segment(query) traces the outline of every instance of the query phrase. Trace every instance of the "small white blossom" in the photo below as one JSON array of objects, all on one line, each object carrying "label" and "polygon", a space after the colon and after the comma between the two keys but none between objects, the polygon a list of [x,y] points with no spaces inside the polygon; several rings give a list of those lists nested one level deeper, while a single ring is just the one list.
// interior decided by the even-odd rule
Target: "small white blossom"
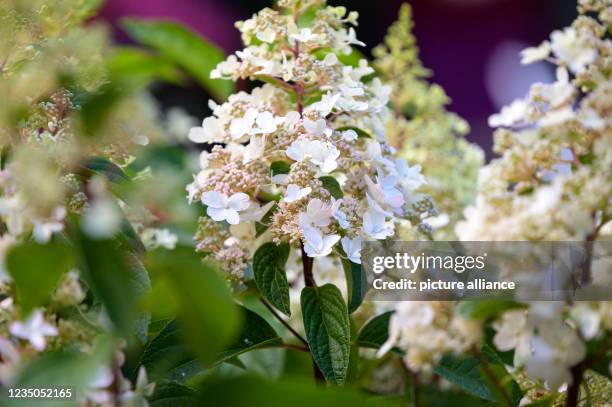
[{"label": "small white blossom", "polygon": [[317,198],[311,200],[308,204],[305,212],[300,215],[300,222],[306,224],[313,226],[322,227],[328,226],[330,224],[332,216],[332,207],[324,202]]},{"label": "small white blossom", "polygon": [[580,36],[577,30],[573,27],[568,27],[561,31],[554,31],[551,35],[551,47],[552,51],[562,63],[568,67],[573,72],[580,73],[597,58],[598,54],[597,50],[591,46],[585,38]]},{"label": "small white blossom", "polygon": [[308,119],[304,119],[304,127],[308,134],[315,136],[325,136],[329,137],[332,133],[332,129],[328,128],[325,120],[321,119],[314,121]]},{"label": "small white blossom", "polygon": [[363,216],[363,232],[367,235],[375,239],[384,239],[388,237],[393,235],[394,232],[393,223],[387,221],[384,213],[374,210],[368,210]]},{"label": "small white blossom", "polygon": [[307,196],[313,190],[310,187],[302,188],[294,184],[289,184],[287,187],[286,194],[282,201],[289,202],[293,202],[301,199]]},{"label": "small white blossom", "polygon": [[201,199],[203,204],[207,205],[207,213],[214,221],[226,221],[232,225],[238,224],[240,220],[239,212],[246,210],[249,207],[250,199],[248,195],[243,193],[236,193],[229,197],[225,194],[214,191],[204,192]]},{"label": "small white blossom", "polygon": [[50,336],[57,336],[58,332],[56,327],[46,322],[41,311],[35,309],[25,321],[15,321],[10,325],[9,330],[12,335],[21,339],[28,340],[34,349],[41,351],[45,349],[46,345],[46,341],[45,337]]},{"label": "small white blossom", "polygon": [[320,230],[302,222],[301,226],[304,237],[304,249],[309,257],[319,257],[326,256],[330,254],[334,245],[340,240],[340,236],[335,234],[331,235],[323,235]]},{"label": "small white blossom", "polygon": [[225,136],[225,132],[223,128],[219,119],[213,116],[204,119],[201,127],[193,127],[190,131],[188,137],[192,142],[199,143],[208,143],[219,142],[223,141]]},{"label": "small white blossom", "polygon": [[551,51],[551,47],[549,41],[543,41],[539,46],[527,48],[520,52],[521,58],[521,64],[525,65],[548,58]]}]

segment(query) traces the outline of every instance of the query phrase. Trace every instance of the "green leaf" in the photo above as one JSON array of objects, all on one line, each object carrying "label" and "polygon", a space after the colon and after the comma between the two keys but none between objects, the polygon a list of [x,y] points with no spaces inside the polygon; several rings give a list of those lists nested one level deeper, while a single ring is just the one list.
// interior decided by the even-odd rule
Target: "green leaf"
[{"label": "green leaf", "polygon": [[185,385],[175,382],[164,382],[157,385],[154,393],[148,400],[149,407],[170,407],[190,405],[194,404],[197,394],[195,390]]},{"label": "green leaf", "polygon": [[360,264],[354,263],[347,259],[343,259],[342,262],[346,280],[347,281],[348,299],[348,309],[349,313],[353,313],[362,303],[366,293],[368,285],[365,273],[363,272]]},{"label": "green leaf", "polygon": [[482,375],[480,368],[480,361],[475,357],[458,357],[445,355],[438,364],[433,369],[434,373],[439,375],[458,386],[465,391],[473,395],[489,401],[495,401],[495,397],[490,391],[486,380]]},{"label": "green leaf", "polygon": [[79,116],[83,131],[82,134],[87,137],[93,137],[99,129],[103,127],[104,124],[113,110],[122,99],[126,96],[127,90],[111,80],[94,92],[90,92],[84,93],[81,97]]},{"label": "green leaf", "polygon": [[85,164],[85,168],[93,172],[94,173],[102,175],[106,178],[113,183],[117,183],[126,182],[130,181],[130,179],[121,168],[107,159],[102,157],[93,157]]},{"label": "green leaf", "polygon": [[[522,397],[521,389],[508,372],[507,372],[502,360],[494,349],[485,344],[481,350],[481,359],[486,362],[488,371],[496,376],[495,383],[484,370],[483,363],[479,358],[472,356],[465,356],[461,357],[457,356],[445,355],[437,366],[434,367],[433,371],[461,388],[467,392],[477,397],[490,401],[495,401],[503,405],[507,405],[506,396],[512,404],[517,405]],[[499,387],[500,385],[503,389],[505,397]]]},{"label": "green leaf", "polygon": [[255,223],[256,233],[256,237],[259,237],[268,230],[273,215],[277,209],[277,204],[274,204],[268,211],[261,219],[261,220]]},{"label": "green leaf", "polygon": [[469,319],[487,319],[496,317],[505,311],[512,309],[524,308],[524,305],[510,300],[467,300],[459,303],[457,307],[458,313],[463,317]]},{"label": "green leaf", "polygon": [[222,406],[226,407],[259,406],[328,407],[400,406],[400,403],[390,403],[388,399],[373,396],[345,388],[325,388],[314,386],[311,381],[283,380],[276,382],[265,380],[260,377],[241,376],[230,378],[211,380],[207,381],[201,391],[198,405],[205,406]]},{"label": "green leaf", "polygon": [[222,50],[194,32],[175,22],[159,20],[151,20],[147,21],[132,19],[123,20],[123,25],[129,35],[138,41],[157,50],[166,58],[178,64],[184,69],[219,101],[225,99],[233,92],[234,86],[233,82],[222,80],[215,80],[210,78],[210,73],[218,63],[224,60],[225,56]]},{"label": "green leaf", "polygon": [[233,358],[241,354],[252,350],[270,345],[278,344],[282,342],[280,338],[272,327],[267,323],[265,319],[260,316],[256,313],[244,307],[240,307],[243,313],[243,322],[240,334],[230,347],[225,350],[222,357],[216,363],[221,363]]},{"label": "green leaf", "polygon": [[290,316],[290,309],[289,288],[285,271],[285,265],[289,255],[290,248],[288,244],[277,245],[272,242],[268,242],[259,247],[254,255],[253,264],[253,270],[256,284],[258,289],[265,298],[274,306],[286,315]]},{"label": "green leaf", "polygon": [[271,165],[271,170],[273,177],[274,175],[283,174],[288,174],[290,171],[290,164],[285,161],[273,161]]},{"label": "green leaf", "polygon": [[[171,321],[146,347],[140,362],[145,366],[152,377],[181,381],[188,380],[204,370],[205,366],[197,360],[193,353],[183,342],[184,329],[175,321]],[[281,343],[281,339],[270,325],[258,314],[243,307],[239,307],[243,316],[243,323],[238,337],[224,350],[217,355],[210,365],[215,365],[229,361],[241,354],[270,345]]]},{"label": "green leaf", "polygon": [[319,287],[305,287],[301,294],[301,306],[306,334],[313,358],[328,382],[339,385],[344,384],[349,364],[350,344],[350,329],[348,311],[339,289],[330,283]]},{"label": "green leaf", "polygon": [[388,340],[389,322],[394,311],[389,311],[372,318],[366,322],[359,332],[356,342],[359,346],[369,348],[379,348]]},{"label": "green leaf", "polygon": [[155,80],[161,80],[176,84],[181,84],[181,74],[173,63],[157,55],[155,55],[134,47],[119,47],[110,58],[107,64],[111,77],[136,90],[146,87]]},{"label": "green leaf", "polygon": [[363,138],[372,138],[370,134],[362,129],[354,126],[344,126],[336,129],[336,131],[342,132],[348,130],[352,130],[356,132],[358,137]]},{"label": "green leaf", "polygon": [[148,373],[153,380],[165,379],[181,381],[188,380],[203,369],[202,365],[197,360],[194,354],[184,343],[181,336],[182,334],[176,320],[172,320],[161,331],[161,332],[148,343],[143,353],[140,364],[146,367]]},{"label": "green leaf", "polygon": [[178,322],[183,332],[182,336],[203,365],[207,365],[214,361],[227,344],[231,342],[238,332],[240,320],[240,315],[237,308],[233,302],[230,290],[226,283],[217,272],[212,264],[202,261],[192,248],[180,246],[173,250],[158,250],[148,253],[147,260],[147,266],[155,277],[165,279],[179,304],[179,313]]},{"label": "green leaf", "polygon": [[121,250],[118,242],[111,240],[93,240],[80,231],[75,239],[78,245],[80,256],[80,269],[83,273],[83,278],[96,297],[104,305],[109,317],[119,331],[126,336],[131,336],[135,330],[136,319],[138,315],[136,307],[138,299],[148,281],[148,276],[145,269],[141,267],[135,267],[133,256]]},{"label": "green leaf", "polygon": [[332,176],[323,176],[318,178],[322,183],[324,188],[336,199],[339,199],[343,197],[343,193],[341,188],[337,180]]},{"label": "green leaf", "polygon": [[74,260],[70,248],[64,244],[57,242],[51,242],[44,245],[29,241],[11,248],[6,257],[6,266],[13,279],[16,290],[17,301],[20,305],[24,314],[27,315],[31,310],[44,304],[57,285],[62,275],[73,266]]}]

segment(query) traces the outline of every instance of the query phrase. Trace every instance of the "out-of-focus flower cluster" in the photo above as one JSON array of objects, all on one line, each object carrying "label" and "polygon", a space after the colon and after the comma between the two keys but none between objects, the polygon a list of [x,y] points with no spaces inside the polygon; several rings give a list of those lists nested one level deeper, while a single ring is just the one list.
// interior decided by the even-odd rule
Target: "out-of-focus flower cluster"
[{"label": "out-of-focus flower cluster", "polygon": [[[0,181],[0,299],[0,383],[7,385],[12,383],[20,369],[39,352],[69,347],[86,352],[94,352],[93,339],[108,326],[108,318],[101,309],[84,303],[87,289],[81,280],[79,270],[73,270],[62,277],[47,306],[24,315],[11,277],[6,271],[4,256],[11,247],[31,240],[44,244],[65,231],[70,214],[83,215],[81,225],[84,232],[92,238],[111,237],[118,231],[123,221],[122,209],[125,205],[110,192],[109,181],[102,175],[107,165],[110,169],[123,167],[131,162],[134,148],[159,135],[155,108],[145,96],[136,94],[123,98],[94,132],[86,131],[81,114],[83,101],[102,93],[110,82],[104,61],[112,52],[104,27],[93,25],[83,26],[84,21],[93,14],[95,2],[80,0],[6,0],[0,6],[0,90],[3,100],[0,106],[0,142],[1,146]],[[117,384],[122,400],[138,403],[153,390],[146,382],[146,373],[142,370],[135,388],[125,379],[112,372],[109,360],[83,401],[92,405],[112,405],[116,396],[110,388]],[[174,246],[175,240],[166,231],[153,229],[142,223],[137,223],[149,246]],[[119,352],[116,363],[121,364],[123,357]],[[60,312],[72,308],[72,313]]]},{"label": "out-of-focus flower cluster", "polygon": [[125,98],[94,135],[86,135],[78,114],[83,99],[100,91],[110,81],[102,61],[111,51],[104,28],[96,26],[84,28],[79,25],[93,12],[85,1],[22,1],[16,0],[3,3],[0,24],[4,40],[0,55],[1,66],[0,89],[5,99],[0,108],[0,134],[3,152],[0,186],[2,193],[0,200],[0,215],[5,225],[4,239],[17,239],[33,235],[38,242],[45,242],[62,230],[65,217],[70,213],[85,213],[94,198],[103,198],[105,187],[98,182],[96,187],[86,190],[81,181],[86,157],[102,157],[122,167],[130,162],[134,146],[148,143],[149,138],[156,138],[160,131],[156,126],[155,110],[147,99],[141,96]]},{"label": "out-of-focus flower cluster", "polygon": [[354,66],[340,62],[355,45],[363,45],[355,36],[356,14],[341,7],[326,6],[323,1],[300,2],[280,1],[277,9],[264,9],[250,19],[237,24],[246,47],[217,66],[211,76],[236,80],[240,78],[266,82],[250,91],[234,94],[223,104],[210,103],[213,114],[190,132],[190,140],[201,143],[223,143],[201,154],[201,170],[188,187],[189,202],[199,201],[206,206],[207,217],[202,219],[196,237],[198,250],[215,258],[234,278],[241,279],[253,252],[262,241],[290,242],[294,247],[301,244],[308,257],[329,256],[338,242],[351,262],[360,263],[361,241],[368,239],[384,239],[396,234],[396,225],[410,219],[412,227],[427,232],[423,219],[434,212],[431,200],[416,191],[426,182],[418,166],[411,167],[404,161],[394,157],[395,150],[385,141],[385,125],[391,88],[374,76],[374,71],[364,59]]},{"label": "out-of-focus flower cluster", "polygon": [[390,320],[389,329],[389,338],[379,351],[381,355],[395,347],[405,351],[404,359],[408,367],[413,371],[431,372],[431,368],[447,353],[462,354],[479,345],[482,339],[481,326],[479,321],[464,318],[456,314],[454,302],[428,301],[406,301],[398,303]]},{"label": "out-of-focus flower cluster", "polygon": [[393,111],[386,123],[387,137],[390,143],[398,149],[398,155],[412,163],[420,165],[428,183],[421,190],[432,197],[439,212],[437,217],[428,219],[428,223],[435,229],[434,238],[439,239],[452,239],[454,235],[454,225],[460,218],[463,209],[474,201],[476,180],[479,168],[483,165],[484,157],[482,150],[476,145],[469,143],[463,136],[469,132],[469,125],[456,114],[447,111],[445,107],[450,101],[443,89],[435,84],[429,84],[426,78],[431,77],[431,72],[424,67],[418,57],[418,48],[412,32],[413,23],[410,5],[405,4],[400,8],[399,19],[390,27],[384,42],[373,50],[375,58],[374,64],[381,76],[392,88],[390,100]]},{"label": "out-of-focus flower cluster", "polygon": [[466,221],[457,225],[456,232],[462,240],[579,240],[590,239],[612,218],[612,185],[609,181],[612,176],[612,124],[610,112],[612,105],[612,90],[610,78],[612,44],[606,33],[610,23],[610,6],[602,2],[580,2],[600,13],[601,22],[582,13],[571,26],[553,33],[550,40],[523,52],[523,62],[546,60],[557,65],[557,80],[552,83],[535,83],[525,98],[517,100],[490,118],[490,124],[498,129],[495,133],[495,151],[501,156],[482,169],[479,179],[479,193],[476,204],[466,210]]},{"label": "out-of-focus flower cluster", "polygon": [[[456,224],[456,233],[462,240],[586,240],[608,239],[611,232],[612,206],[612,129],[611,124],[612,90],[610,77],[612,45],[607,33],[612,22],[612,8],[607,1],[579,1],[580,14],[570,27],[553,32],[549,40],[522,52],[523,63],[545,60],[557,66],[555,83],[534,83],[526,97],[515,101],[489,120],[491,126],[498,127],[495,133],[495,150],[500,156],[480,171],[477,203],[465,211],[465,221]],[[537,302],[529,304],[527,309],[504,312],[495,325],[494,345],[501,351],[514,350],[514,367],[539,384],[540,396],[550,390],[564,389],[574,381],[571,369],[584,360],[589,342],[602,339],[609,335],[612,314],[608,303],[587,303]],[[589,270],[589,279],[609,278],[609,258],[594,260]]]}]

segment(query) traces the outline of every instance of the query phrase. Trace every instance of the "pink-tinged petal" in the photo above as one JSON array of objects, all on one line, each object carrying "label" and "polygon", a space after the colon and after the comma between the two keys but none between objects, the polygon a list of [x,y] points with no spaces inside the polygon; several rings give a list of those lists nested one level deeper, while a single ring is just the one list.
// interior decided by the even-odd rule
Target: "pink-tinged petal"
[{"label": "pink-tinged petal", "polygon": [[29,341],[33,348],[34,347],[36,350],[41,351],[45,349],[46,343],[44,336],[41,334],[35,334],[31,336],[30,335]]}]

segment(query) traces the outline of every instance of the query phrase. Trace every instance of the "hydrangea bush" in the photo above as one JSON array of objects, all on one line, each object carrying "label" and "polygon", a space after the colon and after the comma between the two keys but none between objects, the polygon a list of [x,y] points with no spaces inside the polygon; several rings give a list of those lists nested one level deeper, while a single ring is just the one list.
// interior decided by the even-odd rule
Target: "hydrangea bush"
[{"label": "hydrangea bush", "polygon": [[[498,157],[482,168],[482,151],[464,139],[469,126],[445,107],[450,102],[442,89],[425,81],[430,74],[420,63],[407,4],[369,63],[359,49],[364,45],[357,37],[358,13],[317,0],[280,0],[237,25],[245,47],[229,56],[182,25],[170,21],[129,19],[121,23],[130,36],[146,47],[113,46],[103,25],[90,20],[101,2],[89,0],[6,0],[0,4],[0,89],[3,95],[0,114],[0,405],[22,405],[25,401],[9,397],[11,389],[68,388],[75,396],[50,405],[114,406],[267,405],[493,405],[608,405],[611,398],[610,365],[611,308],[607,302],[421,302],[377,303],[364,301],[366,282],[361,267],[362,242],[393,239],[528,240],[600,240],[610,236],[610,19],[612,7],[606,0],[580,0],[578,20],[537,47],[523,51],[523,62],[547,61],[557,66],[557,82],[534,85],[527,96],[492,116]],[[144,88],[155,80],[178,86],[195,82],[214,98],[200,126],[179,107],[162,114]],[[589,267],[588,279],[606,279],[607,259],[598,259]]]}]

